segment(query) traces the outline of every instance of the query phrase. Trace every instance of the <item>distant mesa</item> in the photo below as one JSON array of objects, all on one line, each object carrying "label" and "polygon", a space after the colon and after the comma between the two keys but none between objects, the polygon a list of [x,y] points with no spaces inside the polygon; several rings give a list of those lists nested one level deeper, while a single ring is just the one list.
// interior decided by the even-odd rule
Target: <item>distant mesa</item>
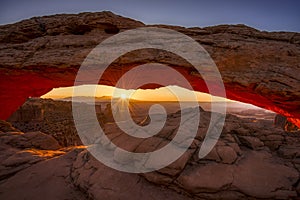
[{"label": "distant mesa", "polygon": [[58,100],[68,101],[83,102],[101,101],[109,101],[113,98],[110,96],[103,96],[99,97],[83,96],[76,96],[74,97],[70,97],[58,98]]}]

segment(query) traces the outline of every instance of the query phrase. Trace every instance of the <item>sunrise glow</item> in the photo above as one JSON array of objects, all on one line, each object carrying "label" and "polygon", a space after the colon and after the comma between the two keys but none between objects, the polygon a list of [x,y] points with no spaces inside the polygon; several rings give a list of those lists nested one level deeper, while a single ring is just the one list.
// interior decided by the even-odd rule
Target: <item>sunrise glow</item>
[{"label": "sunrise glow", "polygon": [[[76,96],[86,96],[91,97],[95,96],[100,98],[103,97],[109,97],[125,99],[130,99],[144,101],[179,101],[175,93],[179,96],[181,100],[186,101],[191,101],[196,100],[201,102],[222,101],[231,101],[225,98],[212,96],[208,94],[200,92],[196,92],[192,91],[176,86],[171,86],[163,87],[155,89],[150,89],[142,90],[144,89],[131,90],[127,90],[104,85],[84,85],[76,87]],[[65,87],[63,88],[55,88],[48,93],[40,97],[45,98],[59,99],[73,96],[74,87]]]},{"label": "sunrise glow", "polygon": [[121,94],[120,98],[121,96],[121,99],[125,100],[123,99],[127,99],[127,95],[125,94]]}]

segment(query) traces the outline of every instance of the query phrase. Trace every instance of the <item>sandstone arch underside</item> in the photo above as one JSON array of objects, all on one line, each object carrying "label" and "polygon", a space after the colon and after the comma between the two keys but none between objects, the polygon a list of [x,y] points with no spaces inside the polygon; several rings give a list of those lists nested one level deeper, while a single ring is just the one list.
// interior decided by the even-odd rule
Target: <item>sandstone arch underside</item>
[{"label": "sandstone arch underside", "polygon": [[[58,15],[34,18],[13,24],[0,26],[0,119],[6,119],[30,96],[40,96],[57,87],[72,86],[77,72],[86,55],[98,44],[106,38],[121,31],[141,27],[148,27],[143,23],[116,15],[110,12],[102,12],[100,13],[83,13],[75,15]],[[175,30],[190,36],[198,42],[208,51],[218,67],[222,76],[227,94],[227,98],[253,104],[279,113],[287,117],[300,127],[300,34],[289,32],[264,32],[242,25],[225,25],[203,28],[187,28],[175,26],[159,25],[151,25]],[[182,60],[171,58],[167,52],[146,51],[129,53],[125,58],[118,59],[102,79],[102,84],[113,85],[117,82],[115,75],[120,74],[136,65],[150,61],[158,61],[173,67],[185,75],[191,83],[195,90],[206,92],[206,88],[202,87],[202,78],[194,73],[193,69]],[[148,88],[155,87],[148,84]]]}]

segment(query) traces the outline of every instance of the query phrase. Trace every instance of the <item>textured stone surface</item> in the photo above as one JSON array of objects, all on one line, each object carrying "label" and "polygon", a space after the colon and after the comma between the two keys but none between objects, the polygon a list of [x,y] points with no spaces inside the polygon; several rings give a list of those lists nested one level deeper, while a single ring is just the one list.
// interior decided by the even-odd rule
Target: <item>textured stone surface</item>
[{"label": "textured stone surface", "polygon": [[228,146],[218,146],[217,149],[218,154],[221,159],[223,163],[228,164],[230,164],[234,162],[237,158],[238,157],[236,152],[232,147]]},{"label": "textured stone surface", "polygon": [[[69,149],[63,149],[60,151],[47,151],[34,148],[33,144],[29,150],[24,150],[14,143],[3,142],[4,133],[0,138],[0,145],[1,149],[0,158],[0,199],[45,199],[49,200],[56,199],[111,199],[166,199],[170,197],[175,200],[186,199],[192,199],[185,195],[179,194],[172,190],[151,184],[137,174],[122,173],[114,170],[102,164],[91,156],[84,147],[77,146]],[[10,134],[13,136],[10,132],[5,132],[6,136]],[[16,140],[21,140],[19,136]],[[20,132],[19,135],[24,134]]]},{"label": "textured stone surface", "polygon": [[297,196],[296,191],[289,191],[292,187],[297,181],[299,178],[299,172],[296,170],[284,165],[284,162],[280,160],[275,160],[272,155],[266,152],[249,152],[246,156],[238,165],[234,174],[233,173],[234,179],[232,186],[240,189],[243,193],[261,198],[282,198],[286,199],[289,197],[293,197]]},{"label": "textured stone surface", "polygon": [[24,134],[25,133],[19,132],[6,132],[8,133],[3,133],[0,137],[1,144],[2,143],[12,145],[18,148],[28,148],[33,147],[38,149],[47,150],[56,150],[60,148],[62,148],[61,147],[57,141],[51,136],[41,132],[28,132]]},{"label": "textured stone surface", "polygon": [[[75,15],[59,15],[34,18],[9,25],[1,25],[0,30],[0,76],[1,118],[6,119],[30,96],[41,96],[55,87],[72,86],[76,73],[85,56],[98,44],[106,38],[118,32],[139,27],[147,27],[143,23],[119,16],[109,12],[85,13]],[[225,25],[203,28],[189,28],[162,25],[154,27],[169,28],[183,33],[191,37],[201,44],[210,54],[216,63],[222,75],[228,98],[250,103],[280,113],[299,125],[300,112],[299,101],[300,94],[299,49],[300,37],[299,33],[283,32],[264,32],[242,25]],[[201,77],[197,76],[186,62],[165,52],[145,50],[140,52],[133,52],[117,60],[114,65],[103,78],[101,84],[114,85],[122,73],[138,64],[153,61],[160,62],[174,67],[189,79],[195,90],[206,92]],[[111,72],[116,75],[112,79]]]},{"label": "textured stone surface", "polygon": [[249,147],[253,149],[258,149],[260,147],[264,146],[263,142],[261,142],[259,138],[255,137],[247,136],[240,136],[239,139],[241,142],[242,143]]},{"label": "textured stone surface", "polygon": [[[7,120],[15,126],[24,132],[34,132],[39,131],[45,133],[54,137],[58,141],[61,146],[67,146],[80,145],[82,144],[75,127],[72,114],[72,103],[64,101],[55,101],[51,99],[30,98]],[[101,106],[96,106],[98,110],[97,113],[100,121],[104,119],[101,113]],[[87,110],[93,107],[86,104],[87,105],[83,108]],[[9,129],[9,127],[6,128]]]},{"label": "textured stone surface", "polygon": [[[238,117],[227,114],[224,129],[218,142],[212,152],[203,159],[198,158],[199,145],[203,140],[209,120],[210,113],[202,110],[198,133],[188,151],[177,160],[168,166],[157,171],[141,174],[131,174],[117,171],[106,166],[95,159],[85,148],[80,146],[63,148],[56,150],[42,150],[43,146],[48,145],[48,137],[55,140],[52,136],[43,134],[39,132],[22,133],[7,122],[0,121],[1,126],[0,131],[0,199],[96,199],[213,199],[287,199],[296,198],[300,195],[299,190],[299,175],[300,165],[299,148],[300,136],[299,132],[290,133],[274,126],[271,120],[256,120]],[[141,140],[133,140],[120,131],[115,123],[110,122],[104,125],[108,137],[125,148],[134,152],[147,152],[154,151],[169,143],[175,134],[180,113],[168,114],[167,127],[153,137]],[[260,148],[252,148],[251,143],[240,142],[241,137],[258,138],[261,142]],[[280,146],[277,150],[266,142],[280,142]],[[45,141],[33,139],[36,135],[45,137]],[[124,161],[129,158],[117,157]]]},{"label": "textured stone surface", "polygon": [[147,182],[143,178],[136,174],[131,174],[117,171],[110,168],[102,164],[93,158],[87,151],[82,151],[78,156],[74,163],[72,171],[71,176],[76,186],[85,190],[89,197],[91,197],[94,199],[138,199],[166,199],[170,198],[175,199],[192,199],[186,196],[178,194],[175,192],[162,187],[158,187]]},{"label": "textured stone surface", "polygon": [[13,200],[22,199],[45,199],[49,200],[56,199],[73,199],[77,200],[86,199],[85,194],[81,192],[73,186],[70,182],[69,175],[72,161],[77,155],[75,151],[58,158],[51,159],[32,165],[25,169],[8,179],[4,180],[0,186],[0,199],[9,199]]},{"label": "textured stone surface", "polygon": [[193,193],[208,192],[217,192],[222,190],[229,186],[232,183],[233,179],[233,167],[229,165],[221,164],[211,164],[213,165],[207,164],[209,165],[201,166],[197,167],[186,170],[182,173],[178,179],[178,183],[185,189]]}]

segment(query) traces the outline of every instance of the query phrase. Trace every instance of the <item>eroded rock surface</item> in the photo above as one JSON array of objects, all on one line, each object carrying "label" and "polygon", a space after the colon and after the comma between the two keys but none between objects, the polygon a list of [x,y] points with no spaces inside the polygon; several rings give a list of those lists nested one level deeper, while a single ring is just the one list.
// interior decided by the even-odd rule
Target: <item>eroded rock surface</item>
[{"label": "eroded rock surface", "polygon": [[[81,145],[82,143],[77,133],[74,123],[72,113],[72,103],[69,101],[55,101],[51,99],[30,98],[7,120],[19,129],[24,132],[35,132],[40,131],[47,134],[52,136],[58,141],[60,145],[65,147],[70,146],[74,146]],[[104,120],[105,120],[101,111],[101,105],[96,106],[98,111],[97,114],[99,118],[100,123],[102,124]],[[89,105],[84,103],[84,109],[88,110],[93,108]],[[80,103],[77,104],[81,105]]]},{"label": "eroded rock surface", "polygon": [[[213,150],[203,159],[198,158],[199,147],[205,136],[211,113],[201,109],[201,118],[198,132],[188,149],[180,158],[168,166],[157,171],[140,174],[133,174],[117,171],[106,166],[97,160],[82,146],[61,148],[53,137],[40,132],[30,133],[22,133],[7,122],[1,121],[0,144],[1,149],[0,158],[0,199],[18,199],[22,198],[39,199],[139,199],[240,199],[295,199],[299,197],[300,159],[299,145],[300,139],[300,132],[290,133],[274,126],[271,120],[255,120],[248,118],[243,119],[229,114],[226,117],[225,125],[220,138]],[[168,115],[166,126],[155,136],[144,139],[135,139],[122,132],[115,123],[111,122],[104,125],[106,135],[112,142],[120,147],[133,152],[150,152],[163,147],[170,142],[176,134],[181,112],[177,112]],[[111,158],[113,162],[126,164],[131,158],[110,146],[113,152]],[[181,148],[186,145],[186,141],[177,140],[174,144]],[[94,145],[110,145],[110,143],[101,143],[102,140],[96,140]],[[151,157],[146,158],[144,162],[158,162]],[[149,123],[145,119],[140,125]],[[192,109],[187,112],[183,111],[182,114],[191,113]],[[36,139],[37,135],[44,140]]]},{"label": "eroded rock surface", "polygon": [[[6,119],[30,96],[41,96],[56,87],[72,86],[77,72],[83,60],[92,49],[102,41],[110,36],[123,31],[140,27],[149,27],[143,23],[116,15],[110,12],[102,12],[100,13],[83,13],[76,15],[58,15],[34,18],[9,25],[1,25],[0,30],[0,85],[1,109],[0,118]],[[300,92],[300,69],[299,64],[300,52],[299,48],[300,38],[299,33],[285,32],[274,32],[270,33],[258,30],[242,25],[225,25],[203,28],[190,28],[162,25],[150,25],[154,27],[169,28],[185,34],[193,38],[208,51],[220,70],[225,85],[228,98],[250,103],[282,114],[299,126],[300,122],[299,106]],[[134,66],[151,61],[170,65],[182,73],[191,83],[195,90],[207,92],[207,88],[203,87],[203,80],[187,62],[166,52],[151,50],[144,50],[130,53],[118,59],[102,79],[100,83],[110,85],[115,85],[118,77]]]}]

